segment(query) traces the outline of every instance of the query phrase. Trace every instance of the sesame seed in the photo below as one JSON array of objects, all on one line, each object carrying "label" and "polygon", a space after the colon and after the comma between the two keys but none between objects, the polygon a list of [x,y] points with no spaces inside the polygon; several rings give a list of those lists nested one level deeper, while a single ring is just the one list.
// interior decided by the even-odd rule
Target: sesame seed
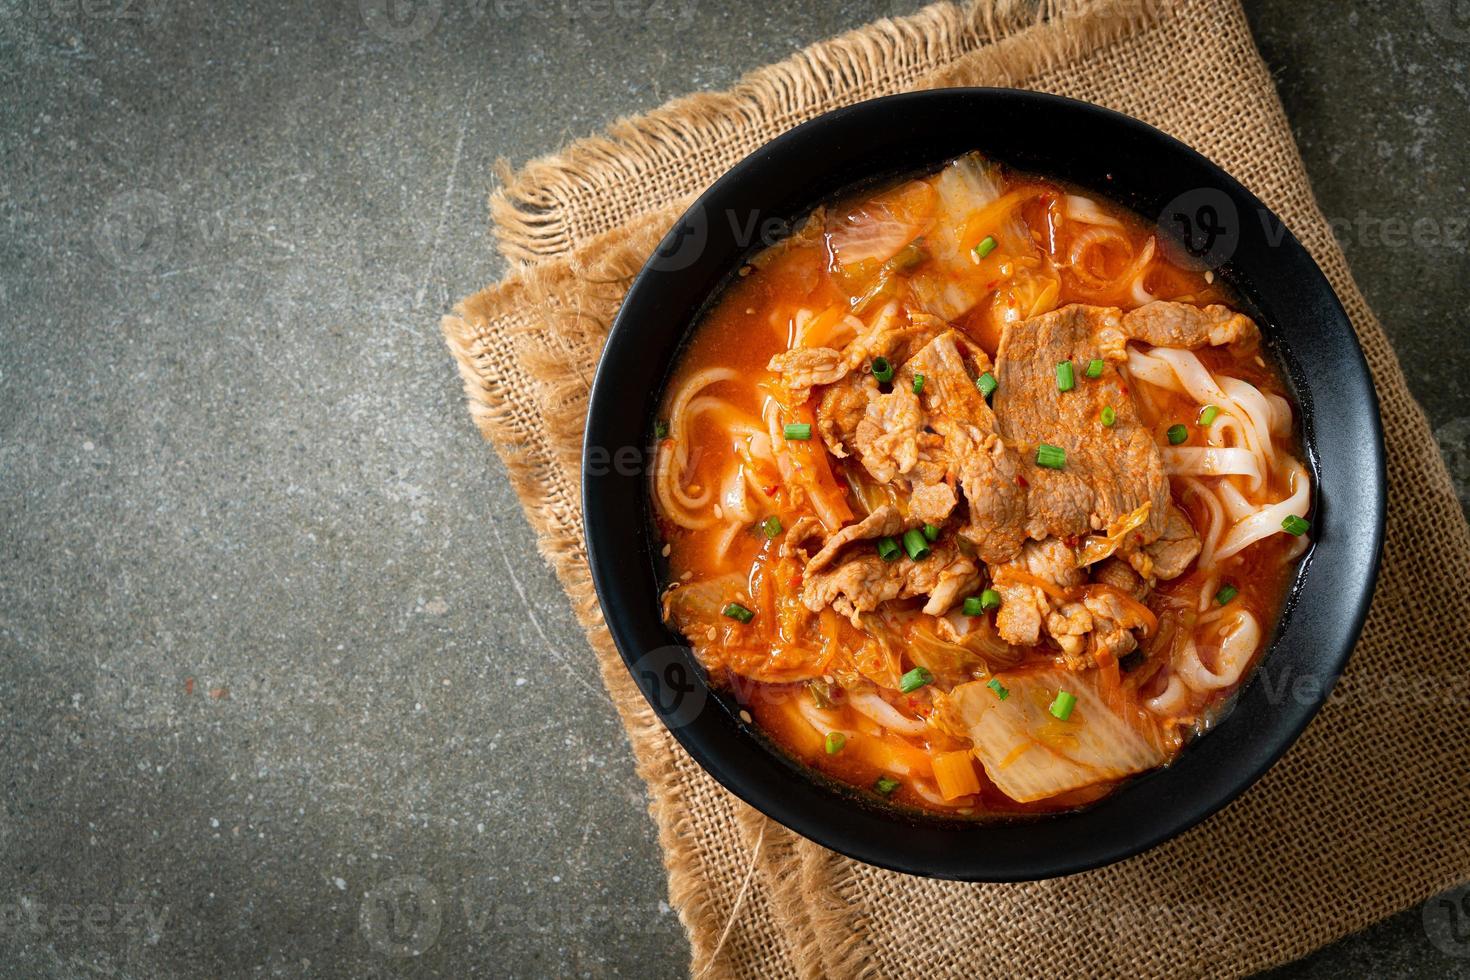
[{"label": "sesame seed", "polygon": [[661,550],[662,557],[668,557],[671,552],[671,545],[666,543]]},{"label": "sesame seed", "polygon": [[753,719],[747,710],[741,709],[739,713],[739,716],[742,721],[748,724],[752,723]]}]

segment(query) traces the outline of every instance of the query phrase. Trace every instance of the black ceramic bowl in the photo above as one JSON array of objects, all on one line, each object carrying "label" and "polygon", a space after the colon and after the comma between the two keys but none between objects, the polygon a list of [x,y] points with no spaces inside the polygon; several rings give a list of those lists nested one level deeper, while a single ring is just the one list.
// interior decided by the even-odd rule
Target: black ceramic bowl
[{"label": "black ceramic bowl", "polygon": [[[584,447],[583,502],[591,568],[608,626],[631,672],[651,704],[689,753],[724,786],[769,816],[814,841],[868,863],[915,874],[978,881],[1015,881],[1060,876],[1126,858],[1183,832],[1238,796],[1284,753],[1308,723],[1342,670],[1367,613],[1381,543],[1385,498],[1381,432],[1374,389],[1348,319],[1319,269],[1291,233],[1245,188],[1198,153],[1141,122],[1088,104],[1013,90],[971,89],[904,94],[840,109],[794,129],[749,156],[713,185],[680,220],[635,281],[612,329],[593,385]],[[1013,167],[1075,182],[1157,221],[1168,246],[1216,268],[1258,320],[1294,391],[1315,486],[1312,549],[1301,565],[1273,642],[1225,721],[1187,746],[1172,765],[1131,780],[1108,798],[1084,810],[979,827],[876,807],[805,769],[773,748],[727,696],[708,688],[692,654],[659,618],[660,544],[652,527],[646,462],[658,397],[692,327],[743,261],[819,203],[844,189],[904,174],[927,172],[972,149]]]}]

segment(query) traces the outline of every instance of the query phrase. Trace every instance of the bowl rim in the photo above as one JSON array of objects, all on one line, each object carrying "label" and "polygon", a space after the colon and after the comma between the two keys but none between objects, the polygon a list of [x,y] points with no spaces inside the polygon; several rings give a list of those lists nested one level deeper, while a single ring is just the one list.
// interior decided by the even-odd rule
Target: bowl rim
[{"label": "bowl rim", "polygon": [[[1069,875],[1126,859],[1187,831],[1237,799],[1286,753],[1330,694],[1356,643],[1371,602],[1382,544],[1387,492],[1382,427],[1371,376],[1347,314],[1320,269],[1284,223],[1237,180],[1192,148],[1139,120],[1090,103],[1015,89],[969,88],[903,93],[841,107],[784,132],[744,158],[705,190],[670,230],[633,282],[609,332],[592,385],[582,451],[582,507],[589,566],[605,622],[633,679],[658,717],[697,763],[734,795],[800,835],[870,865],[927,877],[975,881],[1025,881]],[[1257,213],[1276,262],[1305,299],[1272,294],[1277,308],[1301,305],[1321,320],[1320,338],[1288,340],[1273,322],[1269,339],[1299,400],[1306,462],[1313,477],[1314,544],[1298,566],[1296,581],[1266,650],[1236,698],[1275,710],[1264,741],[1232,722],[1241,704],[1213,730],[1192,741],[1172,764],[1136,777],[1099,802],[1080,810],[1013,821],[958,824],[862,805],[775,751],[698,675],[688,692],[699,705],[691,714],[682,696],[666,705],[674,667],[687,672],[693,656],[665,626],[649,627],[649,607],[634,593],[652,591],[654,616],[660,591],[649,539],[647,501],[634,522],[626,514],[628,473],[613,472],[606,463],[609,447],[647,444],[628,437],[631,404],[626,377],[649,370],[639,360],[673,364],[708,305],[716,300],[741,261],[726,262],[719,284],[702,290],[703,304],[678,304],[672,344],[653,353],[639,342],[649,316],[667,315],[670,288],[682,271],[659,261],[684,245],[690,229],[702,224],[701,249],[709,247],[709,214],[811,163],[812,147],[849,136],[871,122],[904,114],[967,113],[977,109],[1061,120],[1109,134],[1132,153],[1156,153],[1225,194],[1241,214]],[[1291,353],[1298,346],[1327,346],[1334,356],[1332,385],[1317,381]],[[1358,461],[1351,509],[1332,505],[1337,491],[1343,451]],[[668,374],[645,393],[636,423],[646,434]],[[1288,635],[1297,642],[1272,695],[1267,671]],[[1133,800],[1096,834],[1086,815],[1106,811],[1122,796]],[[1182,803],[1169,795],[1168,782],[1192,782],[1205,788]],[[1204,750],[1233,766],[1228,777],[1202,770]],[[795,220],[823,199],[808,193],[805,208],[773,209]],[[967,847],[977,830],[999,844],[989,849]],[[1232,284],[1248,303],[1262,298],[1244,281]],[[1345,404],[1359,408],[1344,432],[1338,424]],[[1259,236],[1243,221],[1241,246],[1252,247]],[[859,182],[850,179],[827,185],[827,198]],[[1331,415],[1328,429],[1313,425],[1316,410]],[[641,524],[642,555],[627,528]],[[931,155],[930,170],[960,154]],[[1299,641],[1321,638],[1315,654]],[[1238,251],[1221,270],[1240,265]],[[652,644],[659,631],[673,643]],[[1324,602],[1321,611],[1301,601]],[[723,710],[706,710],[712,698]]]}]

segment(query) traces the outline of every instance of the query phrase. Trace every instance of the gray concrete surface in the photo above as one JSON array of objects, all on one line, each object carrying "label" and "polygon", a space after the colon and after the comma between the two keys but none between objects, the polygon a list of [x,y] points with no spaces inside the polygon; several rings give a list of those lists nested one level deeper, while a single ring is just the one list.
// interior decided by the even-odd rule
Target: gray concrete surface
[{"label": "gray concrete surface", "polygon": [[[436,23],[382,17],[383,1],[225,4],[188,0],[0,0],[0,778],[0,977],[678,975],[688,963],[628,750],[574,624],[492,455],[474,433],[436,326],[441,311],[502,271],[487,242],[484,200],[495,156],[521,161],[678,93],[721,86],[804,43],[916,3],[760,4],[633,0],[629,18],[587,1],[436,0]],[[1250,9],[1327,212],[1345,221],[1348,256],[1393,336],[1460,481],[1470,492],[1470,358],[1464,341],[1470,24],[1450,1],[1357,4],[1264,0]],[[1470,974],[1470,944],[1453,931],[1454,904],[1413,909],[1280,972],[1282,976]],[[1423,218],[1438,236],[1400,239],[1383,222]]]}]

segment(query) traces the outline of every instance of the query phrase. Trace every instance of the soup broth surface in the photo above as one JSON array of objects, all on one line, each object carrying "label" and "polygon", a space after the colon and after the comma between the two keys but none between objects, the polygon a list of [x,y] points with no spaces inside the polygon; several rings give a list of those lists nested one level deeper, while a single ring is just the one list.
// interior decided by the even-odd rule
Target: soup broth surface
[{"label": "soup broth surface", "polygon": [[732,690],[758,727],[800,762],[891,803],[965,818],[1072,809],[1098,800],[1131,775],[1165,764],[1219,718],[1270,638],[1307,535],[1310,492],[1288,390],[1232,294],[1210,273],[1173,265],[1149,224],[1098,195],[1043,176],[1012,172],[971,154],[925,176],[861,191],[818,209],[790,236],[754,258],[702,319],[676,366],[658,414],[652,500],[670,571],[663,605],[716,684]]}]

